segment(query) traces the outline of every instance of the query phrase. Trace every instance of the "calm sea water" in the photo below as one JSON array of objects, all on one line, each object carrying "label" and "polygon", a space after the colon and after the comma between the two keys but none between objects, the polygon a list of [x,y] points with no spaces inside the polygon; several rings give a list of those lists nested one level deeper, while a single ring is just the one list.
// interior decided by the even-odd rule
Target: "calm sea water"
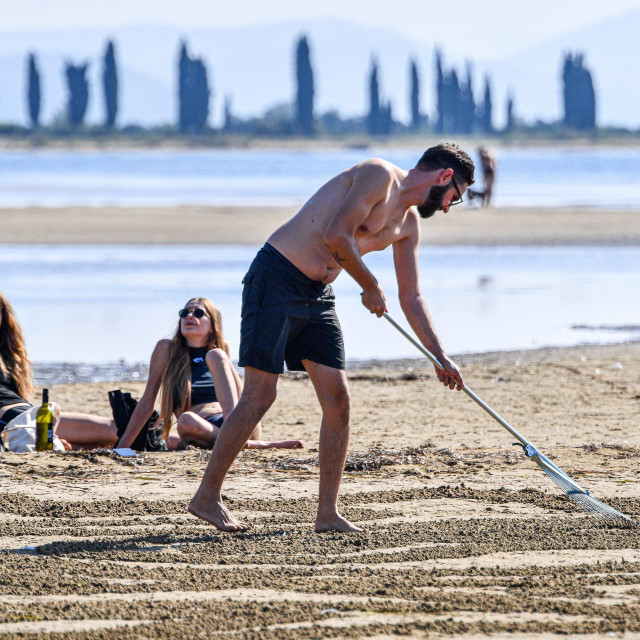
[{"label": "calm sea water", "polygon": [[[303,202],[324,182],[343,169],[372,156],[381,156],[404,168],[413,167],[422,151],[416,149],[378,149],[302,151],[287,150],[85,151],[0,151],[0,206],[122,205],[229,204],[243,205],[292,204]],[[535,206],[638,207],[640,200],[640,149],[597,148],[593,149],[506,149],[499,152],[495,205]]]},{"label": "calm sea water", "polygon": [[[177,312],[192,295],[208,296],[220,307],[234,359],[238,354],[241,280],[258,248],[242,246],[203,247],[149,246],[6,246],[0,253],[0,287],[12,300],[24,330],[31,358],[36,362],[69,361],[92,363],[147,361],[157,340],[170,335],[177,325]],[[640,325],[640,307],[636,293],[640,290],[640,248],[486,247],[420,247],[421,287],[441,338],[449,354],[616,341],[639,337],[640,332],[615,328]],[[334,285],[349,359],[416,357],[418,352],[386,322],[371,315],[361,306],[358,286],[343,272]],[[367,255],[365,261],[378,278],[387,295],[390,313],[406,325],[399,307],[391,251]],[[589,325],[586,329],[571,328],[577,325]]]}]

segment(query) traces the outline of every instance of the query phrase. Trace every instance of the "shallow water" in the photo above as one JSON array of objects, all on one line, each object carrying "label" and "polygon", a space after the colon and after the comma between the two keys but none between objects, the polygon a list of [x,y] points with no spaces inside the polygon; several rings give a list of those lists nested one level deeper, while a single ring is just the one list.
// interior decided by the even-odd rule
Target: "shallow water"
[{"label": "shallow water", "polygon": [[[258,248],[242,246],[55,246],[4,247],[0,255],[1,287],[15,307],[24,330],[31,359],[36,362],[131,363],[147,361],[157,340],[170,335],[177,325],[177,312],[192,295],[209,296],[222,310],[225,331],[234,359],[238,355],[241,280]],[[421,288],[441,340],[449,354],[623,341],[639,336],[640,312],[636,294],[640,287],[640,249],[632,247],[423,247],[420,253]],[[388,359],[419,356],[414,347],[384,321],[371,315],[361,306],[358,286],[344,273],[334,284],[348,359]],[[407,327],[399,306],[391,251],[367,255],[365,259],[385,290],[390,314]]]},{"label": "shallow water", "polygon": [[[417,149],[370,149],[278,150],[236,150],[62,151],[58,150],[0,151],[0,206],[129,205],[223,204],[240,205],[294,204],[305,201],[319,186],[344,169],[369,157],[381,156],[406,169],[414,166],[422,151]],[[613,148],[576,149],[504,149],[499,152],[494,204],[498,206],[571,206],[616,208],[623,207],[637,208],[640,201],[640,150]]]}]

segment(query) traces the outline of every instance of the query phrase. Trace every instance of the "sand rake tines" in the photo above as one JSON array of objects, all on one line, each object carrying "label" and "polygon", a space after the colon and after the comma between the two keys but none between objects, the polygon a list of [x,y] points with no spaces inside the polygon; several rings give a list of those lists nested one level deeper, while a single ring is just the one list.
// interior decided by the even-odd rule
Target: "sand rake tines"
[{"label": "sand rake tines", "polygon": [[602,520],[628,527],[637,525],[636,521],[592,496],[577,483],[542,454],[530,445],[525,450],[526,455],[532,459],[562,491],[578,505],[591,515]]}]

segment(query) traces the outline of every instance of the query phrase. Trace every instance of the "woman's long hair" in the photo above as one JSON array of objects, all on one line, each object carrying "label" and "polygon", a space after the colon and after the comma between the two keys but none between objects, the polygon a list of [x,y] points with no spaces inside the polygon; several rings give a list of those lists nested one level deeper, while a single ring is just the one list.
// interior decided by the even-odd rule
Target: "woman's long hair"
[{"label": "woman's long hair", "polygon": [[5,295],[0,291],[0,314],[1,318],[0,331],[0,373],[6,380],[15,384],[18,395],[26,400],[34,391],[32,380],[32,368],[30,360],[28,359],[22,332],[12,307]]},{"label": "woman's long hair", "polygon": [[[191,403],[191,383],[189,349],[186,339],[181,331],[181,323],[179,319],[176,330],[171,340],[166,369],[162,380],[161,403],[161,416],[163,424],[163,437],[167,437],[171,426],[171,422],[174,409],[174,389],[177,390],[179,400],[178,409],[180,413],[190,409]],[[222,348],[229,355],[229,347],[223,336],[221,315],[219,310],[208,298],[196,297],[191,299],[186,303],[185,307],[192,303],[201,303],[211,321],[212,329],[206,347],[208,351],[214,348]]]}]

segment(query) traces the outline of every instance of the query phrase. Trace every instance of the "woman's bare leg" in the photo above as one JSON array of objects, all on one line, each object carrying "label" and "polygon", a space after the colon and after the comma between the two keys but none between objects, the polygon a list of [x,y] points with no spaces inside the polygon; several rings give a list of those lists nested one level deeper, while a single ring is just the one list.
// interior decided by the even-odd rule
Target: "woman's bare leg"
[{"label": "woman's bare leg", "polygon": [[271,448],[294,449],[302,448],[305,446],[301,440],[266,441],[258,440],[248,440],[246,444],[246,448],[251,449],[267,449]]},{"label": "woman's bare leg", "polygon": [[214,445],[220,429],[192,411],[186,411],[179,416],[177,426],[178,432],[183,442],[187,445],[192,445],[206,449],[211,449]]},{"label": "woman's bare leg", "polygon": [[261,440],[262,434],[262,427],[261,422],[259,422],[250,436],[250,441],[252,441],[257,440],[257,441]]},{"label": "woman's bare leg", "polygon": [[[219,433],[220,429],[192,411],[186,411],[178,418],[178,432],[183,442],[187,445],[192,445],[204,448],[212,448]],[[288,449],[303,448],[303,443],[299,440],[267,441],[259,439],[261,432],[261,426],[259,423],[252,435],[251,439],[247,441],[245,448],[252,449],[287,448]],[[258,438],[255,437],[257,431]]]},{"label": "woman's bare leg", "polygon": [[83,449],[103,447],[111,448],[115,445],[118,439],[116,426],[113,419],[82,413],[62,412],[55,432],[58,437],[69,442],[74,449]]},{"label": "woman's bare leg", "polygon": [[174,451],[179,449],[184,448],[182,439],[178,435],[170,434],[166,439],[167,446],[169,451]]}]

